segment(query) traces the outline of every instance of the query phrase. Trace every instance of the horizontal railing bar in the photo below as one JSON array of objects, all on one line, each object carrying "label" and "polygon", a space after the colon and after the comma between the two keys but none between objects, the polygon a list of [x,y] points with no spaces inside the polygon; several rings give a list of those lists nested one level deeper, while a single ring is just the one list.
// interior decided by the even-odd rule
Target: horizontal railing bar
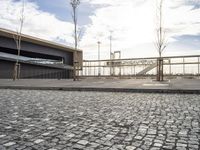
[{"label": "horizontal railing bar", "polygon": [[[147,59],[145,60],[153,59],[157,59],[160,57],[146,57],[142,58],[133,58],[119,59],[112,59],[98,60],[83,60],[83,62],[93,62],[106,61],[110,61],[108,62],[112,61],[110,62],[115,61],[124,61],[128,60],[126,61],[133,60],[143,60]],[[200,57],[200,55],[186,55],[184,56],[170,56],[162,57],[163,59],[178,58],[187,58],[192,57],[190,58],[196,57],[198,57],[196,58]]]},{"label": "horizontal railing bar", "polygon": [[[91,65],[87,66],[89,65],[85,66],[83,64],[83,68],[88,67],[86,68],[93,67],[98,67],[96,68],[101,67],[116,67],[131,66],[140,66],[151,65],[153,64],[131,64],[129,65],[111,65],[113,66],[102,65],[98,66],[100,65],[93,65],[89,66]],[[164,65],[176,65],[191,64],[200,64],[199,62],[186,62],[184,63],[164,63]]]}]

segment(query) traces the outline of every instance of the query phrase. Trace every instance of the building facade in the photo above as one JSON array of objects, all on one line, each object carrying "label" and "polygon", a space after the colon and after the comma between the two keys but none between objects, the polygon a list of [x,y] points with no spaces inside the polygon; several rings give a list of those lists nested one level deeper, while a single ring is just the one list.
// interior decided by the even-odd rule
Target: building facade
[{"label": "building facade", "polygon": [[[76,58],[76,65],[78,69],[82,69],[82,51],[73,49],[73,48],[62,45],[48,41],[33,37],[26,35],[22,35],[20,55],[18,53],[17,47],[14,38],[17,34],[15,32],[3,29],[0,29],[0,78],[13,78],[14,66],[17,60],[20,64],[20,78],[55,78],[64,79],[73,77],[74,59]],[[76,53],[76,57],[75,56]]]}]

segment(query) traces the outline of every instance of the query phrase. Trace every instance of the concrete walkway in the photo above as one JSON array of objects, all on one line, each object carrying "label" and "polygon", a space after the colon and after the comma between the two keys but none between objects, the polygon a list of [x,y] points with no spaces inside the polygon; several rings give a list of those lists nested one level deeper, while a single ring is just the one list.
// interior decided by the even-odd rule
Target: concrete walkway
[{"label": "concrete walkway", "polygon": [[94,91],[115,92],[145,92],[168,93],[200,93],[200,79],[175,79],[169,80],[162,82],[158,82],[153,80],[147,79],[83,79],[79,81],[67,80],[63,80],[41,79],[21,79],[16,81],[5,79],[0,79],[0,88],[3,89],[24,89],[45,90],[56,90],[77,91]]}]

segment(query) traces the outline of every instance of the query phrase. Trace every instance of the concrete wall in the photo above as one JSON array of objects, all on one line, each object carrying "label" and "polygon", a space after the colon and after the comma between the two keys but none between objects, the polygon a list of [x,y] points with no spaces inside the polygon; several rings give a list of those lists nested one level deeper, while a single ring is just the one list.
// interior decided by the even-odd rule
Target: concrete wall
[{"label": "concrete wall", "polygon": [[[61,79],[72,78],[72,72],[68,70],[52,68],[48,67],[35,65],[29,64],[21,63],[21,69],[20,78],[25,79],[31,78],[40,79]],[[15,62],[8,61],[2,60],[0,60],[0,78],[7,79],[12,79],[13,75],[14,66]]]}]

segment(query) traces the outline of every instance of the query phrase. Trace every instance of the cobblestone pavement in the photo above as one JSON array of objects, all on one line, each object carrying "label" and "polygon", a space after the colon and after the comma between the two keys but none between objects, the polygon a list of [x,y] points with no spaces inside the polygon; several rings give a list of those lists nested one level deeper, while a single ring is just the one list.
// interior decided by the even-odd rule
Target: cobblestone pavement
[{"label": "cobblestone pavement", "polygon": [[42,149],[56,150],[65,149],[63,150],[79,149],[94,150],[92,149],[105,150],[136,150],[149,149],[153,150],[164,149],[174,149],[183,150],[187,149],[196,150],[200,149],[200,95],[154,94],[108,93],[84,92],[43,91],[0,90],[0,150],[8,149],[27,150],[44,150]]}]

